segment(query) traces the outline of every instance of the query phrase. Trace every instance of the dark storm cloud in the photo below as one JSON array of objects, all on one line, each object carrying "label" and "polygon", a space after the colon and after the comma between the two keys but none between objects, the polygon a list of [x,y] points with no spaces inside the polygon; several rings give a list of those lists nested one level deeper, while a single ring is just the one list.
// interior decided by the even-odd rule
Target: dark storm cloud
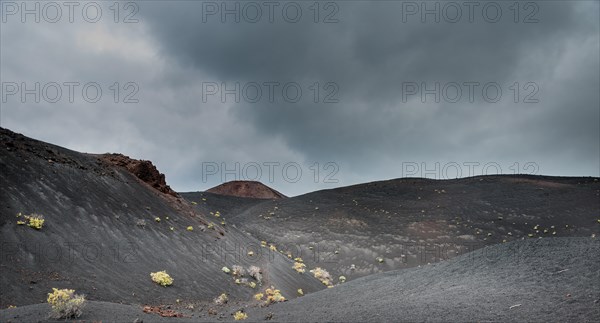
[{"label": "dark storm cloud", "polygon": [[[536,9],[521,5],[517,24],[509,3],[496,2],[504,12],[497,23],[487,22],[496,14],[491,9],[485,18],[480,10],[486,3],[479,2],[470,23],[466,7],[462,6],[463,16],[458,23],[436,22],[431,14],[423,24],[418,15],[402,17],[404,2],[339,2],[338,24],[313,23],[311,16],[296,23],[287,23],[276,14],[274,24],[263,19],[257,23],[236,22],[228,15],[225,22],[217,15],[204,17],[202,3],[181,3],[176,6],[163,4],[147,11],[149,20],[166,53],[199,70],[208,72],[213,82],[294,81],[304,85],[305,99],[297,103],[276,102],[240,103],[235,106],[235,115],[265,134],[283,137],[291,147],[315,159],[327,157],[344,161],[356,167],[373,165],[373,160],[389,158],[430,161],[467,155],[478,160],[515,160],[525,155],[541,163],[555,152],[567,150],[592,164],[598,161],[598,96],[594,88],[598,88],[597,40],[598,36],[597,5],[583,2],[536,2]],[[424,81],[431,87],[434,83],[497,82],[503,90],[502,100],[494,104],[484,103],[479,94],[474,103],[428,102],[424,104],[413,96],[409,102],[401,102],[402,83]],[[336,104],[311,103],[307,85],[332,81],[340,86],[340,102]],[[534,82],[539,87],[537,104],[512,104],[512,93],[509,88],[515,82]],[[576,83],[563,78],[554,71],[560,64],[571,64],[566,70],[577,74]],[[591,51],[578,62],[567,56],[579,51]],[[308,5],[300,3],[305,15],[309,15]],[[565,170],[577,173],[576,166],[565,166]],[[521,97],[533,88],[521,89]]]},{"label": "dark storm cloud", "polygon": [[[133,81],[140,85],[139,104],[114,104],[107,99],[97,103],[55,104],[11,101],[2,105],[2,125],[24,134],[82,151],[97,152],[114,151],[154,161],[165,174],[170,185],[180,191],[204,189],[221,183],[221,173],[204,180],[203,162],[225,163],[231,168],[237,162],[297,162],[304,168],[301,182],[284,181],[280,172],[270,184],[264,167],[262,180],[289,196],[317,189],[426,173],[406,173],[403,167],[407,162],[435,169],[435,163],[458,162],[497,163],[505,174],[518,162],[517,170],[525,173],[524,162],[535,162],[539,167],[537,173],[560,175],[599,175],[600,151],[598,2],[581,1],[519,2],[516,24],[514,2],[474,2],[473,17],[463,2],[407,2],[379,1],[319,2],[316,24],[314,2],[251,2],[139,1],[138,24],[113,23],[109,3],[104,3],[105,19],[98,23],[19,23],[12,15],[1,31],[2,81],[95,81],[102,84],[108,97],[111,83]],[[239,104],[229,94],[222,103],[219,90],[215,95],[202,95],[205,82],[219,86],[259,84],[263,95],[254,104],[242,95]],[[457,83],[463,94],[455,104],[442,95],[439,103],[429,94],[422,103],[420,91],[408,96],[404,84],[421,86],[422,81],[429,88]],[[449,9],[437,24],[430,13],[422,23],[420,13],[403,17],[405,10],[423,5]],[[298,102],[287,102],[281,92],[284,84],[297,83],[303,92]],[[490,103],[482,95],[482,86],[496,82],[503,92],[498,102]],[[325,163],[331,161],[338,164],[337,183],[324,183]],[[242,10],[239,24],[229,13],[223,23],[220,13],[222,4],[231,8],[238,4]],[[274,95],[274,102],[270,102],[263,82],[279,82]],[[462,15],[457,23],[450,23],[453,5],[461,7]],[[262,7],[262,17],[255,23],[246,21],[253,16],[252,6]],[[478,82],[472,103],[464,82]],[[322,171],[316,183],[310,165],[317,161]],[[298,22],[292,23],[295,6],[303,10]],[[514,82],[519,83],[518,103],[513,102]],[[495,5],[503,11],[497,22],[493,22]],[[267,4],[275,6],[270,22]],[[319,86],[317,102],[313,102],[316,82]],[[430,177],[445,178],[439,169]],[[524,103],[529,94],[538,103]],[[220,11],[206,16],[207,8]],[[464,167],[462,176],[470,175]]]}]

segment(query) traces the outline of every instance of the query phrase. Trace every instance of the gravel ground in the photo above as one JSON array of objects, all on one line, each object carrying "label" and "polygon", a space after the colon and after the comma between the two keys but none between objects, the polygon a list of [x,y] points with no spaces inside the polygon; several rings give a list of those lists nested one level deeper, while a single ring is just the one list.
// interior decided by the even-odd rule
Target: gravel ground
[{"label": "gravel ground", "polygon": [[[441,322],[487,321],[502,322],[513,321],[546,322],[599,322],[600,315],[600,241],[590,238],[550,238],[535,240],[523,240],[484,248],[437,264],[389,272],[365,277],[328,289],[286,302],[263,308],[249,307],[245,309],[251,321],[264,321],[268,315],[273,321],[313,322],[332,321]],[[237,304],[221,309],[219,315],[212,316],[202,312],[183,311],[187,317],[181,318],[166,318],[142,313],[140,306],[126,305],[101,302],[91,302],[80,319],[107,322],[133,322],[137,317],[146,322],[160,321],[189,322],[232,320],[231,313],[244,306]],[[49,308],[45,303],[0,311],[0,321],[5,322],[32,322],[45,320]]]},{"label": "gravel ground", "polygon": [[311,294],[293,301],[248,313],[251,318],[262,318],[270,312],[276,321],[445,321],[449,322],[480,321],[513,322],[517,321],[558,322],[600,322],[600,240],[589,238],[549,238],[519,241],[487,247],[448,261],[422,267],[396,271],[364,277],[334,288]]},{"label": "gravel ground", "polygon": [[[277,200],[258,200],[195,192],[182,194],[189,203],[154,188],[167,188],[161,174],[148,162],[142,162],[151,178],[99,161],[100,155],[83,154],[21,136],[0,127],[0,260],[0,318],[0,322],[34,322],[47,320],[48,305],[43,303],[52,287],[73,289],[87,296],[89,304],[80,320],[89,322],[196,321],[232,320],[232,313],[243,308],[250,320],[314,321],[600,321],[600,257],[598,216],[600,189],[599,178],[524,176],[487,176],[445,181],[402,179],[356,185]],[[329,290],[309,273],[296,273],[287,254],[304,257],[308,270],[318,266],[329,270],[335,282],[344,274],[349,281]],[[236,264],[261,266],[263,286],[240,286],[220,268]],[[261,309],[251,295],[273,284],[289,301]],[[47,221],[40,231],[21,224],[17,213],[42,213]],[[166,269],[176,281],[166,289],[151,282],[149,272]],[[183,318],[165,318],[141,311],[146,304],[183,313]],[[228,305],[217,307],[210,301],[224,291],[231,297]],[[276,244],[280,253],[259,247],[261,239]],[[298,298],[297,289],[302,288],[306,295]],[[210,220],[216,231],[204,227]],[[255,245],[255,254],[246,252]]]}]

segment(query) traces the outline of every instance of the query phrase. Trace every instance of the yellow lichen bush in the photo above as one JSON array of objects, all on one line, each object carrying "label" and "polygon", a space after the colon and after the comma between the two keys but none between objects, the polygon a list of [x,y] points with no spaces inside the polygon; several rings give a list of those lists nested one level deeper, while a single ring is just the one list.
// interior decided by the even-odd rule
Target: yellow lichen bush
[{"label": "yellow lichen bush", "polygon": [[245,270],[242,266],[238,265],[234,265],[232,268],[233,272],[232,271],[232,275],[237,277],[241,277],[245,275]]},{"label": "yellow lichen bush", "polygon": [[74,290],[68,289],[61,289],[53,288],[53,292],[48,294],[47,301],[51,307],[51,317],[57,319],[76,318],[81,316],[83,307],[85,306],[85,297],[82,295],[75,295]]},{"label": "yellow lichen bush", "polygon": [[45,220],[44,219],[41,215],[33,215],[28,219],[29,221],[28,226],[33,228],[39,230],[41,229],[43,225]]},{"label": "yellow lichen bush", "polygon": [[262,300],[262,299],[264,296],[264,294],[262,293],[258,293],[254,295],[254,299],[258,301]]},{"label": "yellow lichen bush", "polygon": [[[25,215],[23,216],[26,221],[17,220],[17,225],[21,225],[28,224],[26,225],[37,230],[39,230],[42,228],[45,221],[43,216],[42,215],[33,213],[34,214],[29,215]],[[23,214],[19,213],[18,212],[17,217],[21,217],[22,215]]]},{"label": "yellow lichen bush", "polygon": [[266,305],[277,302],[282,302],[286,300],[281,294],[280,290],[276,289],[272,286],[270,287],[272,288],[268,288],[265,290],[266,298]]},{"label": "yellow lichen bush", "polygon": [[165,271],[158,271],[160,272],[155,272],[150,274],[152,281],[164,287],[172,285],[173,281],[173,278]]},{"label": "yellow lichen bush", "polygon": [[213,224],[212,222],[208,224],[207,227],[209,229],[214,229],[214,222]]},{"label": "yellow lichen bush", "polygon": [[160,217],[156,217],[155,220],[156,222],[160,222],[161,221]]},{"label": "yellow lichen bush", "polygon": [[193,231],[193,226],[188,226],[187,229],[189,231]]},{"label": "yellow lichen bush", "polygon": [[234,319],[237,321],[240,320],[244,320],[248,318],[248,315],[245,313],[241,311],[237,311],[234,315]]},{"label": "yellow lichen bush", "polygon": [[297,271],[299,273],[304,273],[306,269],[305,270],[306,265],[304,263],[300,262],[295,262],[293,266],[293,269]]},{"label": "yellow lichen bush", "polygon": [[259,267],[255,266],[250,266],[248,270],[248,273],[250,277],[254,278],[257,282],[259,284],[263,283],[262,282],[262,275],[261,270]]},{"label": "yellow lichen bush", "polygon": [[273,251],[277,251],[277,249],[275,245],[271,244],[270,246],[270,250]]},{"label": "yellow lichen bush", "polygon": [[228,301],[228,297],[226,293],[222,293],[222,294],[218,296],[218,297],[214,299],[214,303],[218,305],[223,305],[227,303]]},{"label": "yellow lichen bush", "polygon": [[329,286],[327,287],[332,286],[332,280],[330,275],[326,270],[319,267],[318,267],[314,269],[309,272],[313,273],[314,277],[320,280],[324,285]]},{"label": "yellow lichen bush", "polygon": [[303,290],[302,289],[298,289],[297,291],[298,295],[303,296],[304,294]]}]

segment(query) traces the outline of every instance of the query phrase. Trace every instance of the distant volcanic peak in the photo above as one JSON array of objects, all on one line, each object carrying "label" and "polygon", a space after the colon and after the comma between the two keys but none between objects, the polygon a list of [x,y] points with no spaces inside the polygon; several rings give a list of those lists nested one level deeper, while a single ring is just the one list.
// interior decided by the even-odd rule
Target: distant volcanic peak
[{"label": "distant volcanic peak", "polygon": [[286,196],[279,192],[257,181],[230,181],[209,189],[206,192],[223,195],[249,198],[266,199],[275,199],[286,198]]},{"label": "distant volcanic peak", "polygon": [[126,168],[131,173],[144,182],[161,192],[176,197],[179,195],[169,187],[171,186],[166,184],[165,175],[159,172],[158,170],[151,161],[133,159],[122,154],[105,154],[100,156],[100,159],[110,164],[117,166]]}]

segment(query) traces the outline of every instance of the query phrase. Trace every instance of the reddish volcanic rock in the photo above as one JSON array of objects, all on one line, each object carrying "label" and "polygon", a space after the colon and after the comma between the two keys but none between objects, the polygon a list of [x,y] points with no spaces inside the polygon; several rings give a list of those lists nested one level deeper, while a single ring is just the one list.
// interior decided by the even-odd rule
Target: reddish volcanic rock
[{"label": "reddish volcanic rock", "polygon": [[252,198],[265,199],[275,199],[286,198],[286,196],[279,192],[257,181],[231,181],[209,189],[205,192],[231,196]]},{"label": "reddish volcanic rock", "polygon": [[99,158],[103,161],[113,165],[123,167],[144,182],[163,193],[176,197],[179,195],[166,184],[165,175],[160,173],[151,161],[133,159],[127,156],[120,154],[104,154]]}]

